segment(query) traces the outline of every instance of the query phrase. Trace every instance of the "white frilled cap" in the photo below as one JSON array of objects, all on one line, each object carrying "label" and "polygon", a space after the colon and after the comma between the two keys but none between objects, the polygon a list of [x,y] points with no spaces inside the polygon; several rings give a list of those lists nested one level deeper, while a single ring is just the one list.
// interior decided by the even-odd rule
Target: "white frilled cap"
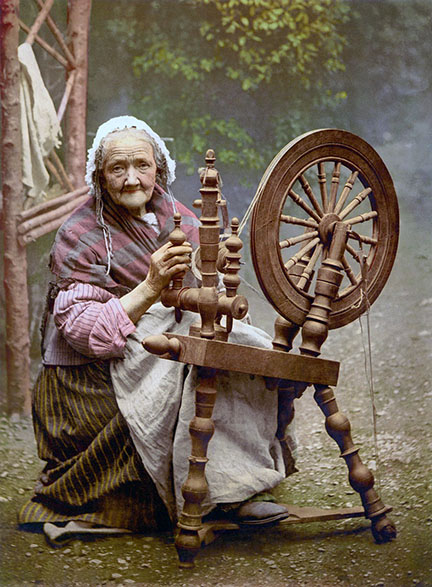
[{"label": "white frilled cap", "polygon": [[103,139],[109,134],[117,130],[128,128],[135,128],[143,130],[151,137],[155,140],[166,160],[167,166],[167,184],[170,185],[175,181],[175,173],[176,163],[171,157],[165,143],[158,134],[153,131],[146,123],[132,116],[120,116],[111,119],[101,125],[98,129],[91,148],[88,151],[85,180],[92,193],[94,193],[93,180],[93,173],[95,170],[95,154]]}]

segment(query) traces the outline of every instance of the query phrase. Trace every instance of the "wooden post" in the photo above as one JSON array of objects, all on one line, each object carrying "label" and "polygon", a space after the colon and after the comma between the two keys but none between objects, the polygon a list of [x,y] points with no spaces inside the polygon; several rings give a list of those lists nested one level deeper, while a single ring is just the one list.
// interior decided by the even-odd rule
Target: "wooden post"
[{"label": "wooden post", "polygon": [[1,103],[2,133],[1,144],[4,228],[4,281],[6,308],[6,350],[7,372],[7,405],[9,414],[30,412],[30,397],[29,352],[30,348],[28,310],[27,275],[27,263],[25,247],[20,245],[17,238],[16,219],[22,209],[23,193],[21,158],[20,108],[19,93],[19,76],[20,72],[17,51],[19,39],[18,0],[2,0],[0,45],[1,79]]},{"label": "wooden post", "polygon": [[[68,26],[67,35],[68,43],[75,60],[76,70],[75,79],[71,91],[66,116],[66,135],[68,139],[66,145],[66,160],[67,170],[75,189],[83,184],[85,172],[86,154],[86,121],[87,99],[88,55],[88,41],[91,6],[91,0],[68,0]],[[69,69],[67,73],[67,80],[71,76],[73,70]]]}]

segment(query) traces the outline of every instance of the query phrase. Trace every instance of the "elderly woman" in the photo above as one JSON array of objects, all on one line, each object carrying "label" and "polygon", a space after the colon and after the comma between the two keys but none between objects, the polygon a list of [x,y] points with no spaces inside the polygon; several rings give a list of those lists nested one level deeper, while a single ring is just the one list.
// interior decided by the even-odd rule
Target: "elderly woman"
[{"label": "elderly woman", "polygon": [[[172,196],[169,187],[175,177],[175,164],[159,136],[143,122],[127,115],[112,119],[99,128],[88,158],[86,179],[92,195],[60,228],[51,252],[50,268],[54,278],[50,285],[43,328],[43,364],[33,392],[33,420],[39,455],[47,463],[37,483],[32,498],[19,513],[20,524],[78,522],[79,527],[118,528],[137,530],[165,528],[175,521],[182,502],[180,487],[185,478],[190,447],[187,429],[193,407],[194,369],[149,355],[139,343],[148,334],[173,329],[186,333],[195,316],[186,314],[179,326],[170,311],[156,301],[175,273],[188,271],[192,249],[198,244],[198,219]],[[254,498],[278,484],[291,471],[286,469],[275,434],[277,422],[277,396],[266,390],[262,379],[233,374],[222,376],[215,414],[217,432],[209,447],[209,499],[204,503],[205,513],[220,507],[243,523],[271,523],[287,517],[287,510],[274,502]],[[240,324],[234,330],[232,340],[270,348],[270,337],[250,326]],[[179,247],[168,242],[174,211],[180,212],[187,241]],[[184,281],[194,279],[189,271]]]}]

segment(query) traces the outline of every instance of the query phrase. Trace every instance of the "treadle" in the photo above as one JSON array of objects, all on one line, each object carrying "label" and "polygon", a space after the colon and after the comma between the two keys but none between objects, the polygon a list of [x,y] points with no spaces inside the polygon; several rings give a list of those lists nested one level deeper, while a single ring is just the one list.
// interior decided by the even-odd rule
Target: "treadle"
[{"label": "treadle", "polygon": [[[329,509],[313,507],[303,507],[286,504],[280,504],[288,509],[290,516],[285,519],[278,522],[278,525],[284,525],[313,522],[320,522],[361,517],[365,517],[365,511],[363,507],[359,506],[347,508],[339,508]],[[220,534],[226,531],[244,529],[245,527],[229,520],[220,519],[204,522],[198,533],[203,547],[214,541]]]},{"label": "treadle", "polygon": [[360,517],[365,517],[365,509],[361,506],[329,509],[325,508],[295,506],[287,504],[279,504],[284,506],[288,509],[290,516],[278,523],[283,524],[304,523],[318,521],[327,521]]}]

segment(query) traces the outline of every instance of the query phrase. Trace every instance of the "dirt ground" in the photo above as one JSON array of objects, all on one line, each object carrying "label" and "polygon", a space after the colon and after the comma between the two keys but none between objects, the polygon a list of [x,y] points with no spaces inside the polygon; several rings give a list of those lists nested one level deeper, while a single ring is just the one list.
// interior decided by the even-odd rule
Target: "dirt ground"
[{"label": "dirt ground", "polygon": [[[432,584],[432,350],[431,235],[426,231],[413,237],[413,222],[405,217],[399,255],[389,283],[372,309],[370,318],[374,380],[374,399],[377,416],[377,456],[374,447],[371,396],[365,372],[366,320],[358,321],[330,334],[323,355],[341,361],[341,377],[336,393],[341,409],[350,417],[355,443],[360,446],[362,459],[375,471],[378,491],[386,504],[393,506],[392,518],[398,529],[397,540],[380,546],[374,542],[366,520],[360,519],[278,527],[252,532],[225,533],[198,555],[196,568],[190,571],[178,570],[172,534],[126,536],[85,542],[76,541],[59,550],[50,548],[42,535],[20,531],[16,524],[16,512],[30,492],[41,466],[35,451],[31,422],[26,420],[12,422],[5,417],[0,418],[0,494],[1,560],[0,581],[2,585],[146,585],[189,586],[270,585],[329,586],[338,585],[388,587]],[[299,471],[277,489],[280,501],[297,505],[325,507],[359,505],[359,498],[348,485],[345,465],[335,444],[325,433],[321,415],[308,389],[303,398],[297,402],[297,427],[300,446]]]}]

